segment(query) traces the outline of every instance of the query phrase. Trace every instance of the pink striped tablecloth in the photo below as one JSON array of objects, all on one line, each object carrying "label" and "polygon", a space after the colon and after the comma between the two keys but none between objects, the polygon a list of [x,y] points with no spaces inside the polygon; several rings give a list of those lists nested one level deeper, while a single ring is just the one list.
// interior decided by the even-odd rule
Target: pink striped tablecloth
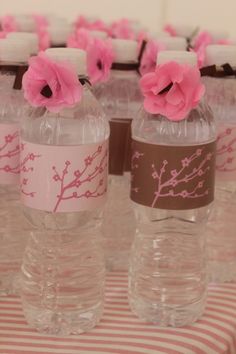
[{"label": "pink striped tablecloth", "polygon": [[145,323],[136,318],[130,311],[127,298],[127,274],[115,272],[107,275],[106,299],[104,315],[99,325],[92,331],[79,336],[59,337],[45,336],[28,327],[23,316],[20,299],[16,297],[0,297],[0,354],[34,354],[38,353],[51,354],[85,354],[89,353],[98,354],[159,354],[232,354],[236,354],[236,284],[229,284],[211,285],[209,289],[208,305],[204,317],[194,325],[179,329],[161,329]]}]

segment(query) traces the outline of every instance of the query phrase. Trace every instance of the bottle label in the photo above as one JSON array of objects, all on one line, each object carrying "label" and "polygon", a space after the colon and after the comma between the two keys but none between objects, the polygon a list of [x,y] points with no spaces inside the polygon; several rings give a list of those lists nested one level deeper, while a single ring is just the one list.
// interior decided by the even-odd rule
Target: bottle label
[{"label": "bottle label", "polygon": [[215,167],[215,142],[200,145],[190,146],[170,146],[150,144],[132,140],[132,156],[131,165],[132,169],[131,176],[131,199],[137,203],[148,207],[171,210],[183,210],[199,208],[208,205],[213,201],[214,197]]},{"label": "bottle label", "polygon": [[117,118],[110,120],[110,130],[109,153],[109,174],[114,175],[123,175],[125,171],[131,171],[131,124],[132,120],[123,118],[119,119]]},{"label": "bottle label", "polygon": [[19,129],[18,124],[12,123],[14,124],[5,124],[1,123],[0,126],[0,184],[6,184],[8,185],[13,184],[17,184],[19,180],[20,166],[20,150],[19,133]]},{"label": "bottle label", "polygon": [[220,127],[220,129],[217,140],[216,157],[216,176],[218,180],[229,181],[236,181],[236,126],[224,125]]},{"label": "bottle label", "polygon": [[22,201],[25,206],[36,209],[52,212],[74,212],[84,210],[89,210],[100,207],[105,201],[107,190],[108,160],[108,140],[100,143],[89,144],[76,146],[58,146],[40,145],[22,141],[21,166],[21,191]]}]

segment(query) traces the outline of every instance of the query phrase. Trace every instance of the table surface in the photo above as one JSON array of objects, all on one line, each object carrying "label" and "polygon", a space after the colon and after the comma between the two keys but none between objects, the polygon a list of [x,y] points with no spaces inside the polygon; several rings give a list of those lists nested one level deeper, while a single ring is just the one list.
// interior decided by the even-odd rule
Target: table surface
[{"label": "table surface", "polygon": [[179,329],[161,329],[149,324],[144,323],[135,317],[130,311],[127,298],[127,274],[121,272],[107,273],[106,286],[106,298],[104,314],[100,323],[96,328],[89,332],[78,336],[62,337],[56,337],[41,335],[27,325],[22,312],[20,298],[11,296],[0,298],[0,354],[34,354],[38,353],[51,354],[85,354],[89,353],[98,354],[138,354],[142,353],[155,354],[236,354],[236,284],[212,284],[209,288],[208,304],[203,318],[193,325]]}]

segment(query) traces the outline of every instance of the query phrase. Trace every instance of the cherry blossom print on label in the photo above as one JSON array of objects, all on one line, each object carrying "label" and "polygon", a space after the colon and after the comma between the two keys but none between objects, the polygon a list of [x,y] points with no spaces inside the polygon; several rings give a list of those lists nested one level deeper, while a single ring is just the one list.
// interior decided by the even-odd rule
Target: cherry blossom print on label
[{"label": "cherry blossom print on label", "polygon": [[74,212],[84,210],[90,210],[99,207],[105,202],[107,189],[108,161],[108,140],[100,143],[89,144],[76,146],[53,146],[34,144],[22,141],[24,148],[21,158],[21,164],[29,157],[31,157],[29,169],[22,169],[21,176],[21,195],[23,204],[28,207],[41,210],[53,212]]},{"label": "cherry blossom print on label", "polygon": [[19,180],[20,166],[20,146],[19,139],[18,124],[0,124],[0,184],[17,184]]},{"label": "cherry blossom print on label", "polygon": [[169,146],[149,144],[133,140],[132,143],[132,157],[131,166],[132,170],[131,177],[131,199],[136,203],[154,208],[173,210],[182,210],[193,209],[205,206],[209,204],[214,200],[215,165],[215,142],[201,145],[191,146]]},{"label": "cherry blossom print on label", "polygon": [[220,127],[219,133],[217,138],[216,159],[216,173],[217,179],[221,180],[230,181],[235,181],[236,177],[236,126],[228,126],[224,125]]}]

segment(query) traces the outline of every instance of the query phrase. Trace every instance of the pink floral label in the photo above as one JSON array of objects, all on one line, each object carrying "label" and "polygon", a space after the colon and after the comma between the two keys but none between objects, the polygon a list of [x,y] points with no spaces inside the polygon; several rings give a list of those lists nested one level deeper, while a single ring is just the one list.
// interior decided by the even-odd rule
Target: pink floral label
[{"label": "pink floral label", "polygon": [[217,140],[216,163],[216,175],[217,179],[221,180],[230,181],[236,181],[236,126],[227,126],[223,125],[220,129]]},{"label": "pink floral label", "polygon": [[0,124],[0,184],[17,184],[19,180],[20,166],[20,152],[19,137],[18,124]]},{"label": "pink floral label", "polygon": [[74,146],[53,146],[34,144],[28,142],[22,141],[21,166],[21,191],[22,201],[25,206],[36,209],[53,212],[70,212],[93,209],[102,205],[106,199],[108,167],[108,140],[103,142],[93,144]]}]

